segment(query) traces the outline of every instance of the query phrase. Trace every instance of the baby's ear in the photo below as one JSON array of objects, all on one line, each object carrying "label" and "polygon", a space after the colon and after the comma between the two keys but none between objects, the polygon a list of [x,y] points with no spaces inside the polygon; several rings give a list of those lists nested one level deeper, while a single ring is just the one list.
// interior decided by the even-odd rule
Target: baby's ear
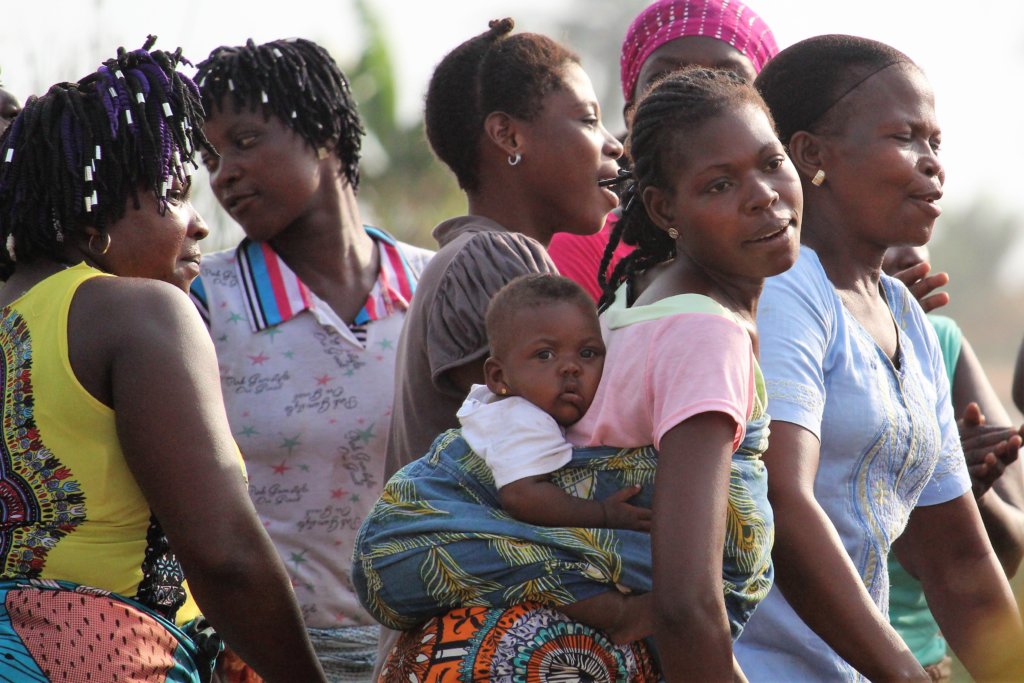
[{"label": "baby's ear", "polygon": [[501,360],[494,356],[489,356],[484,363],[484,374],[486,385],[491,392],[498,395],[507,395],[509,392],[509,388],[504,379],[504,372]]}]

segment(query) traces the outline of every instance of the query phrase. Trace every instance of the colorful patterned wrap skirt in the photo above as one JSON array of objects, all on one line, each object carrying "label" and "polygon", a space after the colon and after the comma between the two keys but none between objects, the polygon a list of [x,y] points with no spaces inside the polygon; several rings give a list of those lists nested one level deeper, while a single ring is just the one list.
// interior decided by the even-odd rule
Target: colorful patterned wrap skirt
[{"label": "colorful patterned wrap skirt", "polygon": [[45,683],[49,681],[120,681],[164,683],[204,683],[210,680],[213,662],[221,643],[213,635],[210,642],[214,649],[211,656],[181,629],[160,615],[137,602],[109,592],[61,581],[27,580],[0,580],[0,680],[24,683]]},{"label": "colorful patterned wrap skirt", "polygon": [[[352,578],[361,602],[378,621],[396,630],[410,629],[455,607],[507,608],[529,601],[552,607],[574,603],[609,590],[647,592],[651,590],[651,547],[649,534],[629,530],[543,527],[519,522],[502,511],[492,476],[484,461],[471,450],[457,429],[440,434],[427,455],[406,466],[391,479],[358,532]],[[734,639],[772,585],[771,549],[774,536],[773,516],[767,498],[767,475],[760,456],[767,444],[768,415],[747,425],[746,439],[732,459],[726,539],[723,557],[723,592]],[[575,497],[600,499],[635,483],[643,487],[632,503],[650,507],[658,454],[651,448],[617,450],[605,447],[575,449],[571,463],[552,474],[552,481]]]},{"label": "colorful patterned wrap skirt", "polygon": [[657,667],[643,641],[624,646],[612,644],[602,632],[571,620],[561,613],[534,603],[525,603],[506,608],[469,607],[456,609],[430,620],[422,627],[404,633],[384,663],[379,680],[429,683],[543,683],[591,681],[595,683],[654,683],[660,679]]}]

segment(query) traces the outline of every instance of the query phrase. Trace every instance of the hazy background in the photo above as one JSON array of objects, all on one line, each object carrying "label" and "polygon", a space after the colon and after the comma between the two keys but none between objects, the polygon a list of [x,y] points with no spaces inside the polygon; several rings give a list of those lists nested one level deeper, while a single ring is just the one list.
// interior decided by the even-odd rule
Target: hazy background
[{"label": "hazy background", "polygon": [[[3,2],[0,9],[0,80],[22,100],[56,81],[78,79],[120,46],[139,47],[150,32],[159,36],[158,48],[181,48],[196,62],[218,45],[302,35],[327,46],[349,76],[371,134],[365,145],[364,176],[360,199],[365,218],[407,240],[431,247],[430,228],[441,219],[464,212],[465,202],[447,171],[432,158],[421,131],[421,104],[427,80],[439,59],[459,42],[485,29],[489,18],[514,16],[520,29],[547,33],[578,50],[595,84],[609,129],[620,132],[622,100],[618,84],[618,51],[628,22],[647,3],[642,0],[491,0],[416,2],[405,0],[310,0],[226,2],[190,0],[155,3],[121,0],[49,0],[45,2]],[[1018,164],[1024,157],[1019,76],[1024,68],[1024,3],[977,0],[969,4],[894,0],[861,0],[841,3],[824,0],[750,0],[772,28],[781,47],[818,33],[845,32],[878,39],[902,49],[922,66],[933,83],[944,134],[942,155],[947,168],[946,193],[932,248],[935,267],[950,271],[952,302],[945,312],[959,320],[1016,420],[1008,395],[1015,353],[1024,328],[1024,277]],[[209,251],[232,244],[241,235],[201,183],[196,202],[214,231],[204,247]]]},{"label": "hazy background", "polygon": [[[370,134],[365,146],[360,203],[366,221],[380,225],[407,241],[434,248],[429,231],[439,220],[465,212],[465,202],[449,174],[431,155],[422,134],[421,107],[426,84],[436,63],[454,46],[486,28],[488,19],[513,16],[519,30],[545,32],[579,51],[600,98],[609,130],[620,133],[622,98],[619,90],[618,51],[628,23],[647,3],[642,0],[490,0],[415,2],[408,0],[307,0],[226,2],[190,0],[160,3],[122,0],[1,1],[0,12],[0,80],[22,100],[58,81],[75,80],[93,69],[119,46],[139,48],[149,33],[159,35],[158,48],[181,48],[195,62],[219,45],[302,36],[328,47],[350,79]],[[885,41],[906,52],[927,72],[936,92],[938,114],[944,129],[942,156],[947,169],[946,193],[932,248],[934,265],[950,273],[952,302],[944,311],[959,321],[1015,420],[1021,419],[1008,398],[1014,360],[1024,326],[1024,278],[1021,218],[1021,162],[1024,158],[1020,76],[1024,69],[1024,3],[977,0],[967,4],[898,0],[750,0],[772,28],[781,47],[820,33],[851,33]],[[207,252],[233,244],[242,234],[214,201],[205,183],[198,183],[195,202],[214,229],[204,248]]]}]

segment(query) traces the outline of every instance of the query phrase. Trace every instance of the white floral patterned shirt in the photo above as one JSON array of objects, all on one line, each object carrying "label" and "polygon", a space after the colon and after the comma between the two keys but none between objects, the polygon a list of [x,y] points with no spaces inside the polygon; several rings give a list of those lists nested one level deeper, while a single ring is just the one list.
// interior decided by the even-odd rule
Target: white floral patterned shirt
[{"label": "white floral patterned shirt", "polygon": [[251,497],[288,570],[308,627],[325,628],[375,623],[358,603],[351,586],[351,561],[354,539],[362,520],[383,488],[384,443],[392,409],[395,351],[408,305],[420,273],[433,252],[400,243],[379,229],[366,228],[380,250],[380,272],[364,308],[349,327],[295,275],[267,244],[245,240],[235,249],[206,255],[191,294],[211,330],[219,361],[222,387],[231,429],[247,465]]}]

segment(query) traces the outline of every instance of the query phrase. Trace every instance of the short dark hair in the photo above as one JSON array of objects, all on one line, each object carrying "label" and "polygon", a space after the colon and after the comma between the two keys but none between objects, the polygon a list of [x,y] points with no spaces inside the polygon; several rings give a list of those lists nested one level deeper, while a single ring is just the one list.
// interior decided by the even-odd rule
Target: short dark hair
[{"label": "short dark hair", "polygon": [[0,279],[6,280],[14,270],[16,261],[30,262],[39,256],[60,259],[66,237],[91,225],[101,230],[123,217],[129,197],[138,208],[140,190],[153,192],[164,212],[172,178],[184,184],[198,166],[194,157],[200,147],[213,151],[202,132],[203,110],[196,84],[176,70],[179,63],[188,63],[177,49],[173,54],[151,49],[156,39],[150,35],[141,49],[129,51],[119,47],[116,58],[107,59],[97,71],[74,83],[57,83],[41,97],[31,97],[6,133],[0,146],[0,234],[7,248],[0,250]]},{"label": "short dark hair", "polygon": [[492,355],[499,355],[508,343],[508,336],[517,332],[510,326],[516,313],[524,309],[557,303],[576,303],[584,310],[593,311],[596,320],[596,310],[593,300],[580,285],[568,278],[548,273],[533,273],[516,277],[501,288],[490,300],[485,316],[485,328]]},{"label": "short dark hair", "polygon": [[799,131],[821,132],[840,127],[845,123],[844,107],[838,106],[842,99],[874,74],[892,65],[903,64],[916,68],[916,64],[906,55],[893,47],[877,41],[849,35],[832,34],[813,37],[796,43],[782,51],[770,61],[758,75],[754,84],[771,110],[782,142],[787,146],[793,134]]},{"label": "short dark hair", "polygon": [[490,21],[489,30],[463,43],[447,54],[437,66],[429,83],[425,106],[426,135],[434,152],[455,174],[460,187],[467,192],[478,189],[479,142],[485,119],[492,112],[501,111],[521,120],[532,121],[541,111],[544,97],[549,93],[564,88],[563,69],[567,63],[580,63],[577,55],[546,36],[532,33],[509,34],[514,27],[514,20],[508,18]]},{"label": "short dark hair", "polygon": [[271,41],[257,46],[250,38],[245,45],[216,47],[197,67],[196,81],[200,87],[208,118],[212,118],[225,107],[224,99],[229,93],[236,113],[246,108],[262,111],[265,117],[274,116],[304,139],[313,149],[329,146],[341,161],[345,178],[354,191],[358,189],[361,142],[365,132],[346,78],[330,54],[315,42],[300,38]]},{"label": "short dark hair", "polygon": [[[675,242],[651,221],[641,199],[645,188],[654,186],[668,191],[674,186],[672,169],[679,166],[679,156],[687,147],[684,142],[696,129],[722,112],[746,103],[755,105],[764,111],[771,124],[772,118],[767,106],[750,83],[731,71],[694,66],[670,73],[655,82],[637,104],[627,142],[627,149],[632,165],[633,179],[624,194],[622,215],[613,230],[598,272],[598,279],[602,289],[600,305],[603,310],[614,301],[616,288],[635,274],[675,256]],[[636,249],[620,261],[612,273],[606,274],[619,242],[635,245]]]}]

